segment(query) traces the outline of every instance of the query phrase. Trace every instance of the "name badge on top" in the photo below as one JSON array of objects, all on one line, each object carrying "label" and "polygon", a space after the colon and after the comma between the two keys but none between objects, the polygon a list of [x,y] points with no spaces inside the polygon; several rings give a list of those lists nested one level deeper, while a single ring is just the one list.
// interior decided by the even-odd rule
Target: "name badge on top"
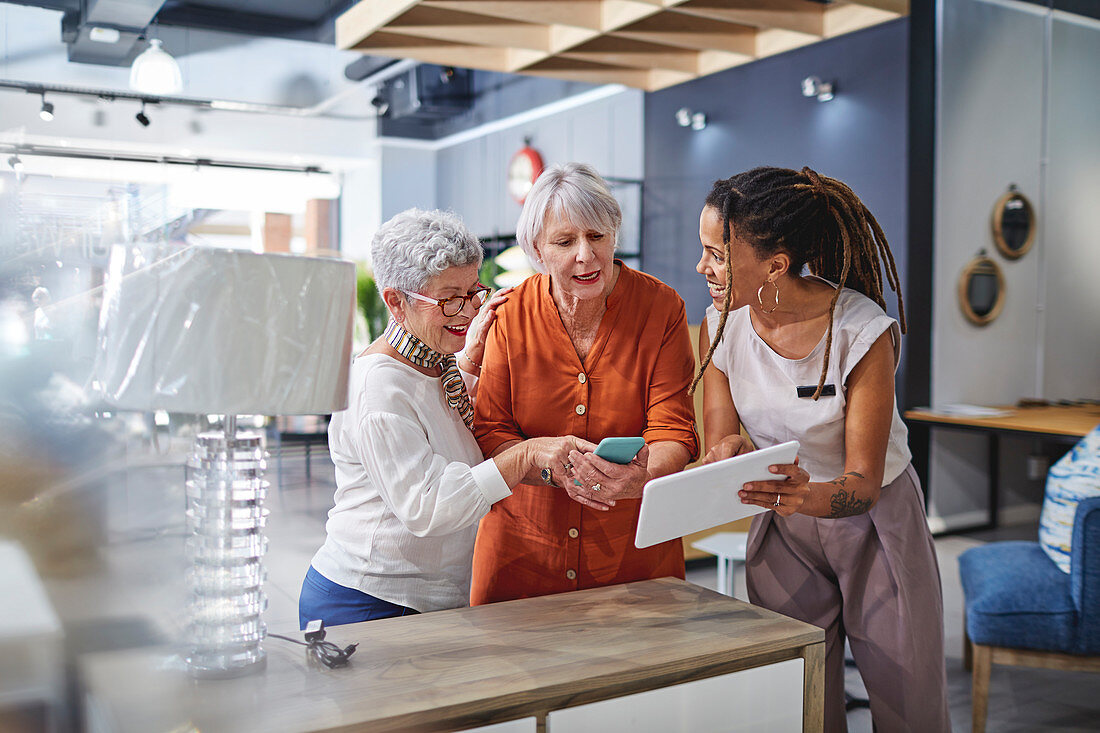
[{"label": "name badge on top", "polygon": [[[817,389],[817,385],[797,386],[797,396],[800,398],[812,398]],[[836,395],[836,388],[834,384],[825,384],[822,388],[820,397],[831,397]]]}]

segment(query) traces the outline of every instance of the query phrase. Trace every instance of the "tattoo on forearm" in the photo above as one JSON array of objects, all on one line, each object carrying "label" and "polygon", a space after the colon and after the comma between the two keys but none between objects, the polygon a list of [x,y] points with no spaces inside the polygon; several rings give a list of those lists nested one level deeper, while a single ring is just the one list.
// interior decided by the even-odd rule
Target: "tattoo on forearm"
[{"label": "tattoo on forearm", "polygon": [[841,488],[829,498],[831,510],[827,518],[839,518],[853,516],[864,513],[871,507],[872,500],[858,497],[854,492],[850,492],[844,488],[849,478],[865,478],[861,473],[851,471],[829,482]]}]

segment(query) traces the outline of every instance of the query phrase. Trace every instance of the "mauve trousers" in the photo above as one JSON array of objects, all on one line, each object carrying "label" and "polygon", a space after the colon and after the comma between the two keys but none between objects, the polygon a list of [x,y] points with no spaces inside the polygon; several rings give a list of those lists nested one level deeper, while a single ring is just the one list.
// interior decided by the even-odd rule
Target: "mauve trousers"
[{"label": "mauve trousers", "polygon": [[841,733],[847,730],[844,691],[844,650],[846,637],[867,689],[876,733],[950,731],[944,653],[942,588],[933,542],[925,519],[923,494],[911,465],[895,481],[884,487],[877,503],[868,513],[840,519],[821,519],[800,515],[784,518],[767,511],[754,519],[749,535],[746,570],[750,602],[825,629],[825,732]]}]

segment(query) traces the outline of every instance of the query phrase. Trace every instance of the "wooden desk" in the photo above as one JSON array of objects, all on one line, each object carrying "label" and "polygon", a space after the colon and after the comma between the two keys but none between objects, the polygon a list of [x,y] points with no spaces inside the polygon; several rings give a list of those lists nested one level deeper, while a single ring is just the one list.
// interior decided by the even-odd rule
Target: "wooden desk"
[{"label": "wooden desk", "polygon": [[[987,450],[989,485],[989,519],[986,524],[952,530],[956,532],[996,527],[999,508],[999,471],[1000,437],[1004,435],[1042,438],[1056,442],[1073,444],[1100,423],[1100,405],[1080,405],[1076,406],[1053,406],[1018,408],[1013,406],[997,407],[1011,414],[998,417],[966,417],[936,413],[929,410],[908,410],[903,415],[911,423],[925,424],[931,427],[982,432],[988,436]],[[930,495],[931,487],[925,486],[926,498]]]},{"label": "wooden desk", "polygon": [[790,705],[801,691],[803,731],[822,731],[824,638],[823,630],[676,579],[661,579],[491,605],[332,627],[327,638],[337,644],[360,643],[348,668],[329,670],[307,660],[304,647],[271,638],[264,643],[269,655],[267,670],[251,677],[222,681],[192,681],[167,649],[113,652],[85,657],[79,664],[91,731],[104,730],[147,733],[154,730],[251,731],[343,731],[456,730],[537,715],[542,730],[549,712],[713,677],[803,658],[802,690],[769,690]]}]

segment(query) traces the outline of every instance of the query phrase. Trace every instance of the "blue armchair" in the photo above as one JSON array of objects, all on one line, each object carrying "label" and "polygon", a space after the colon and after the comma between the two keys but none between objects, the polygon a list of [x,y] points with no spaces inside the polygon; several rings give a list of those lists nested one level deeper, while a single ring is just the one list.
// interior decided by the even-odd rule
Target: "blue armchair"
[{"label": "blue armchair", "polygon": [[1037,542],[996,542],[966,551],[958,558],[965,602],[964,651],[967,667],[972,669],[973,707],[973,732],[985,731],[991,663],[1065,670],[1100,672],[1100,497],[1080,501],[1074,516],[1069,575],[1058,568]]}]

